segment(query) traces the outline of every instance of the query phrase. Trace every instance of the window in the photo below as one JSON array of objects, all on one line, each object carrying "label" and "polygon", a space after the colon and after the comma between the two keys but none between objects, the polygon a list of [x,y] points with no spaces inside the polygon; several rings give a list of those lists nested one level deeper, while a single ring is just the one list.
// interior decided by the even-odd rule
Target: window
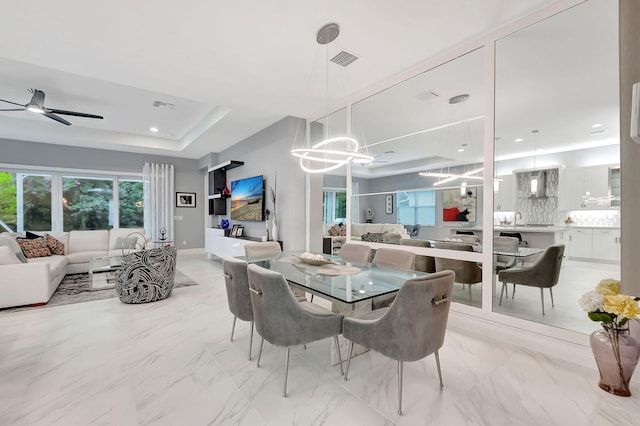
[{"label": "window", "polygon": [[120,178],[118,182],[119,214],[119,227],[125,228],[143,227],[144,223],[143,182],[139,180],[135,180]]},{"label": "window", "polygon": [[143,183],[141,177],[132,176],[71,174],[70,173],[17,170],[6,169],[0,171],[0,232],[47,231],[106,229],[113,227],[142,227],[144,214],[143,193]]},{"label": "window", "polygon": [[435,190],[428,190],[426,191],[404,192],[398,192],[397,197],[398,223],[405,224],[417,224],[429,226],[434,226],[436,213]]},{"label": "window", "polygon": [[346,191],[342,190],[324,190],[324,202],[323,206],[324,210],[324,223],[346,222]]}]

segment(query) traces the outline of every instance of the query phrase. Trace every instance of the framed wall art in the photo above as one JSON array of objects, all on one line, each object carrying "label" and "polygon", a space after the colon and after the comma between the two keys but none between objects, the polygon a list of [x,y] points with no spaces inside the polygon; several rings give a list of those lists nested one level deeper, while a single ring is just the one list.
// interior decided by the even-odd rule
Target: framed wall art
[{"label": "framed wall art", "polygon": [[176,207],[183,207],[196,208],[196,193],[186,192],[176,192]]}]

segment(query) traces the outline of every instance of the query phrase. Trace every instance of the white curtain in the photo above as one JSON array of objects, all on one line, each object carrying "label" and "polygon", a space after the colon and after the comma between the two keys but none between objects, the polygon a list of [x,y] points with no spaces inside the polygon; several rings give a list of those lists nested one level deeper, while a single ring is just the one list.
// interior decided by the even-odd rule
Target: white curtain
[{"label": "white curtain", "polygon": [[145,232],[150,236],[152,241],[158,241],[160,237],[160,230],[165,227],[167,240],[174,241],[174,166],[163,164],[145,163],[143,168],[144,184],[144,224]]},{"label": "white curtain", "polygon": [[360,202],[359,204],[360,197],[356,197],[359,193],[359,182],[353,180],[352,185],[352,192],[351,223],[361,223],[360,218]]}]

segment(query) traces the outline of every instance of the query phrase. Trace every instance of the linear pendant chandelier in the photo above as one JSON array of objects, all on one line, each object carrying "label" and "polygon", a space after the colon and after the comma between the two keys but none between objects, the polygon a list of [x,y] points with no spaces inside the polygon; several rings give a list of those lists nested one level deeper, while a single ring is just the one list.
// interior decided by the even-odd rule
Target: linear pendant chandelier
[{"label": "linear pendant chandelier", "polygon": [[[374,161],[373,157],[362,153],[358,153],[359,147],[358,143],[354,138],[342,136],[325,139],[315,144],[310,148],[296,148],[291,150],[291,154],[299,158],[299,163],[302,170],[308,173],[325,173],[351,163],[365,164]],[[329,23],[320,28],[316,36],[316,40],[318,44],[327,46],[328,53],[328,44],[332,42],[339,36],[340,29],[337,23]],[[327,96],[328,98],[329,62],[327,59]]]}]

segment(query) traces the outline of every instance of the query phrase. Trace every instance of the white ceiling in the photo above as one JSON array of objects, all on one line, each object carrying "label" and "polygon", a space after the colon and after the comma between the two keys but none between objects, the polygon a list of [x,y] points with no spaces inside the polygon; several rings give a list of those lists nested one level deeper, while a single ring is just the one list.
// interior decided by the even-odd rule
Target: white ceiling
[{"label": "white ceiling", "polygon": [[[361,0],[312,2],[289,0],[223,2],[219,0],[148,1],[114,0],[106,2],[29,0],[8,2],[0,15],[0,98],[26,105],[30,98],[29,87],[46,92],[45,107],[104,115],[104,120],[64,116],[74,124],[68,127],[31,112],[0,112],[0,138],[24,140],[191,158],[199,158],[210,152],[219,152],[288,115],[309,117],[339,102],[348,94],[359,92],[456,45],[475,38],[556,1],[552,0],[407,0],[400,2]],[[347,50],[360,58],[348,67],[348,81],[329,83],[329,96],[323,74],[326,51],[315,43],[315,33],[327,22],[338,22],[342,32],[333,48]],[[175,104],[173,110],[152,107],[154,100]],[[153,125],[161,130],[155,135],[148,130]]]}]

